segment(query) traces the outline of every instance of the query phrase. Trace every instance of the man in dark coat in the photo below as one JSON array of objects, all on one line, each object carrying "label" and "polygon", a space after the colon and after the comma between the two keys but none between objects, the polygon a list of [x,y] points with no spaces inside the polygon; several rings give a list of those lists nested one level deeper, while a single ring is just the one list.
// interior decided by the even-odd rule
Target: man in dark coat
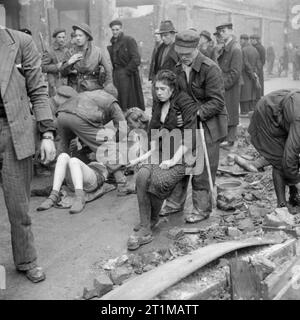
[{"label": "man in dark coat", "polygon": [[274,64],[276,56],[274,48],[274,44],[272,42],[271,45],[267,48],[266,55],[268,67],[268,74],[270,75],[274,74],[273,73]]},{"label": "man in dark coat", "polygon": [[261,43],[260,40],[260,36],[255,34],[250,37],[251,43],[256,49],[258,51],[260,58],[260,62],[259,67],[258,74],[260,81],[261,86],[261,90],[258,90],[258,94],[257,99],[258,101],[263,95],[264,97],[264,66],[266,62],[266,51],[264,47]]},{"label": "man in dark coat", "polygon": [[150,68],[149,73],[149,81],[153,81],[155,76],[154,71],[155,63],[155,59],[158,49],[162,43],[161,33],[160,35],[159,30],[158,28],[156,31],[155,29],[154,39],[155,43],[151,58]]},{"label": "man in dark coat", "polygon": [[247,115],[251,111],[253,111],[256,102],[257,92],[257,85],[260,84],[257,73],[258,73],[259,63],[259,55],[257,51],[249,42],[249,36],[245,34],[240,36],[240,43],[242,48],[243,58],[243,68],[242,70],[243,84],[241,88],[241,95],[240,99],[241,115]]},{"label": "man in dark coat", "polygon": [[135,107],[145,110],[145,106],[139,71],[138,67],[141,65],[141,59],[135,39],[129,36],[124,35],[122,27],[122,22],[118,20],[110,22],[110,27],[112,31],[113,35],[110,46],[107,47],[110,55],[113,66],[113,75],[114,83],[118,90],[118,99],[123,112],[125,112],[129,109]]},{"label": "man in dark coat", "polygon": [[300,90],[289,90],[280,90],[270,93],[259,101],[255,110],[248,130],[251,136],[251,141],[253,145],[257,150],[273,167],[273,180],[278,203],[278,207],[286,207],[287,205],[285,190],[289,185],[290,197],[289,201],[292,206],[300,206],[300,197],[298,193],[300,180],[299,169],[300,139]]},{"label": "man in dark coat", "polygon": [[242,67],[243,60],[242,56],[242,52],[240,46],[238,42],[233,34],[233,27],[232,23],[226,23],[217,27],[217,31],[221,36],[225,43],[224,51],[223,52],[218,59],[218,62],[223,74],[224,83],[225,87],[225,98],[227,110],[229,118],[228,129],[228,134],[227,141],[222,144],[223,147],[232,147],[236,141],[237,127],[239,123],[239,114],[240,94]]},{"label": "man in dark coat", "polygon": [[155,76],[161,70],[169,70],[175,72],[176,70],[176,66],[179,61],[179,57],[175,50],[175,43],[174,45],[175,40],[176,30],[171,20],[165,20],[167,21],[162,21],[160,26],[159,33],[161,36],[163,43],[159,46],[154,59],[153,76]]},{"label": "man in dark coat", "polygon": [[[194,100],[197,103],[199,120],[203,124],[210,163],[210,168],[214,184],[219,162],[219,156],[220,142],[224,141],[227,135],[227,115],[224,96],[225,95],[224,84],[222,78],[222,72],[215,62],[205,56],[197,50],[199,40],[199,36],[197,32],[191,30],[187,30],[180,33],[176,36],[175,49],[181,58],[181,62],[177,67],[177,72],[179,89],[188,93]],[[208,168],[205,166],[202,174],[194,175],[192,179],[193,195],[193,212],[185,218],[188,223],[196,223],[209,218],[212,211],[212,205],[208,173]],[[190,176],[186,176],[176,187],[170,197],[166,200],[166,204],[160,215],[165,215],[182,211],[186,200],[188,187]]]}]

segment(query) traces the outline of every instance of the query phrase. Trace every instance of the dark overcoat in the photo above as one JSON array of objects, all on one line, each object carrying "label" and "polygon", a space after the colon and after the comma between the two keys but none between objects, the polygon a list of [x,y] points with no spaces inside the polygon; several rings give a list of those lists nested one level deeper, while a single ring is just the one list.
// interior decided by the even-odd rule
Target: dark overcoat
[{"label": "dark overcoat", "polygon": [[242,70],[243,84],[241,88],[241,96],[240,101],[242,102],[255,101],[257,98],[257,89],[255,83],[255,74],[258,75],[259,63],[259,58],[260,60],[259,54],[255,48],[249,44],[242,48],[243,58],[243,68]]},{"label": "dark overcoat", "polygon": [[260,67],[258,71],[258,74],[261,86],[261,92],[257,99],[260,99],[264,94],[264,66],[266,62],[266,50],[262,44],[261,43],[257,43],[255,46],[255,47],[259,54],[260,58]]},{"label": "dark overcoat", "polygon": [[242,81],[242,76],[241,78],[242,70],[242,61],[243,61],[241,49],[236,39],[234,39],[226,45],[222,54],[218,59],[218,62],[223,74],[224,83],[225,87],[225,100],[229,118],[228,126],[235,126],[239,124],[239,113],[240,93],[240,89]]},{"label": "dark overcoat", "polygon": [[141,65],[141,59],[136,41],[132,37],[126,36],[122,33],[117,39],[111,38],[111,44],[108,49],[113,65],[113,73],[114,83],[118,90],[120,105],[123,111],[127,111],[127,109],[135,107],[145,110],[145,106],[139,71],[138,67]]},{"label": "dark overcoat", "polygon": [[161,70],[169,70],[175,72],[176,72],[176,66],[180,59],[179,56],[175,50],[175,43],[172,44],[169,51],[162,64],[162,58],[163,52],[166,46],[163,42],[158,48],[154,59],[154,66],[153,70],[154,76]]}]

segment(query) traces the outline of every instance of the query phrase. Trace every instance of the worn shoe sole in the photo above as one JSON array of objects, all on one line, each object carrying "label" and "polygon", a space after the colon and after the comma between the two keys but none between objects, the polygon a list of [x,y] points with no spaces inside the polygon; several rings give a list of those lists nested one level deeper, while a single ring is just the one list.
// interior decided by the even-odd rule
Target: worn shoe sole
[{"label": "worn shoe sole", "polygon": [[130,240],[127,245],[128,250],[133,251],[137,250],[138,249],[142,246],[151,243],[153,241],[153,237],[151,236],[148,237],[138,238],[136,242],[134,241],[130,242]]}]

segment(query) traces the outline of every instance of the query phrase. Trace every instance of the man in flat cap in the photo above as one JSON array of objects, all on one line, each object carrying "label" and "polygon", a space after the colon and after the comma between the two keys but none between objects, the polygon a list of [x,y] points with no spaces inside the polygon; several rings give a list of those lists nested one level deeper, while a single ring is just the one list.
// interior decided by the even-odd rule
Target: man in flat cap
[{"label": "man in flat cap", "polygon": [[179,57],[175,49],[175,36],[177,32],[174,26],[172,21],[166,20],[161,22],[160,27],[158,32],[161,36],[162,40],[162,44],[158,48],[156,54],[154,58],[153,77],[161,70],[169,70],[175,72],[176,70],[176,66],[179,61]]},{"label": "man in flat cap", "polygon": [[223,78],[225,87],[225,95],[226,105],[229,117],[227,141],[220,146],[224,147],[229,148],[233,147],[236,140],[237,131],[237,127],[239,123],[239,115],[240,93],[241,80],[242,68],[242,52],[239,44],[236,38],[233,33],[233,27],[232,23],[224,23],[216,28],[218,32],[223,40],[225,45],[224,49],[222,53],[218,58],[218,62],[223,74]]},{"label": "man in flat cap", "polygon": [[246,33],[240,36],[240,42],[242,50],[243,56],[243,67],[242,71],[243,83],[241,87],[240,105],[241,111],[241,115],[248,115],[249,112],[253,111],[256,103],[257,95],[257,91],[260,86],[259,77],[258,79],[259,62],[260,58],[258,53],[256,49],[249,43],[249,37]]},{"label": "man in flat cap", "polygon": [[261,44],[260,36],[256,34],[252,35],[251,34],[250,39],[251,43],[255,48],[258,52],[260,57],[260,64],[258,72],[258,74],[261,86],[261,90],[258,91],[257,101],[258,100],[263,96],[264,96],[264,66],[266,62],[266,51],[265,47]]},{"label": "man in flat cap", "polygon": [[62,28],[57,28],[53,33],[54,41],[50,49],[45,51],[42,58],[42,72],[47,73],[49,96],[51,97],[55,95],[57,89],[62,85],[67,85],[67,78],[62,77],[60,73],[61,66],[65,55],[68,50],[66,46],[66,30]]},{"label": "man in flat cap", "polygon": [[113,36],[111,39],[111,45],[107,47],[110,55],[113,66],[113,76],[114,84],[118,90],[119,95],[118,99],[121,107],[124,112],[133,107],[137,107],[143,110],[145,110],[144,98],[142,88],[139,70],[139,66],[141,65],[141,58],[136,40],[132,37],[124,34],[122,22],[118,20],[114,20],[110,24]]},{"label": "man in flat cap", "polygon": [[[176,69],[179,89],[185,91],[194,99],[198,106],[198,118],[203,124],[210,163],[210,168],[212,177],[214,183],[219,162],[219,152],[220,142],[224,141],[227,135],[227,115],[224,96],[225,92],[222,77],[222,73],[217,64],[210,59],[206,57],[198,50],[199,36],[197,32],[191,30],[187,30],[177,34],[175,42],[175,49],[181,59]],[[193,207],[193,211],[186,218],[186,222],[191,223],[201,222],[209,217],[212,211],[212,205],[209,180],[208,175],[208,168],[205,166],[202,174],[194,175],[192,179],[193,195],[192,193]],[[187,191],[190,177],[186,176],[176,187],[173,193],[167,200],[161,215],[169,215],[167,214],[183,211],[187,195]]]},{"label": "man in flat cap", "polygon": [[210,32],[203,30],[200,34],[199,47],[199,51],[207,57],[216,62],[216,56],[214,48],[212,45],[212,40]]}]

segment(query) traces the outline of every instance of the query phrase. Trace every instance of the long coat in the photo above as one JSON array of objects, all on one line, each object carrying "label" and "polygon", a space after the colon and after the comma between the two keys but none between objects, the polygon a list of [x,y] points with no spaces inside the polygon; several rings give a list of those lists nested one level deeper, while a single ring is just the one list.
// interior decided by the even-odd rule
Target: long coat
[{"label": "long coat", "polygon": [[164,50],[166,46],[163,42],[158,48],[155,57],[154,62],[153,75],[155,76],[161,70],[169,70],[175,72],[176,72],[176,66],[180,60],[179,56],[175,50],[175,43],[172,44],[170,48],[168,53],[165,58],[162,62],[162,57]]},{"label": "long coat", "polygon": [[264,66],[266,62],[266,50],[262,44],[261,43],[257,43],[255,46],[255,47],[259,54],[260,58],[260,67],[258,71],[258,75],[260,82],[261,88],[262,88],[260,96],[257,98],[260,99],[260,97],[264,95]]},{"label": "long coat", "polygon": [[61,68],[61,73],[63,77],[68,77],[68,85],[75,89],[78,92],[98,90],[101,89],[108,84],[113,82],[112,73],[112,66],[108,54],[103,51],[98,47],[94,46],[92,42],[89,42],[88,46],[84,52],[82,60],[72,65],[70,65],[66,62],[75,54],[79,52],[79,48],[75,46],[67,51],[64,58],[64,62]]},{"label": "long coat", "polygon": [[0,28],[0,39],[1,53],[0,68],[1,94],[9,125],[16,154],[18,161],[32,156],[35,152],[35,140],[34,123],[31,114],[29,98],[31,102],[36,121],[53,120],[51,109],[48,102],[47,84],[43,81],[40,55],[31,37],[24,33],[8,29]]},{"label": "long coat", "polygon": [[243,58],[243,68],[242,70],[243,84],[241,88],[241,95],[240,102],[256,101],[257,97],[257,89],[255,83],[256,79],[255,75],[258,75],[259,63],[259,58],[260,60],[259,54],[255,48],[249,44],[242,48]]},{"label": "long coat", "polygon": [[117,39],[111,38],[111,44],[108,49],[113,65],[113,73],[114,83],[118,90],[119,97],[118,97],[122,110],[126,112],[130,108],[137,107],[143,110],[145,110],[144,100],[139,71],[138,67],[141,65],[141,59],[136,41],[132,37],[126,36],[122,33]]},{"label": "long coat", "polygon": [[60,47],[55,41],[51,48],[47,50],[43,53],[42,62],[42,72],[47,73],[47,77],[49,89],[49,96],[51,97],[55,95],[58,88],[63,85],[67,85],[67,78],[61,76],[60,71],[58,64],[63,62],[68,49],[67,47]]},{"label": "long coat", "polygon": [[228,126],[235,126],[239,124],[239,113],[240,93],[241,79],[243,58],[241,49],[237,41],[234,38],[230,43],[226,45],[222,54],[218,59],[218,62],[223,74],[224,83],[225,87],[225,98],[229,119]]}]

